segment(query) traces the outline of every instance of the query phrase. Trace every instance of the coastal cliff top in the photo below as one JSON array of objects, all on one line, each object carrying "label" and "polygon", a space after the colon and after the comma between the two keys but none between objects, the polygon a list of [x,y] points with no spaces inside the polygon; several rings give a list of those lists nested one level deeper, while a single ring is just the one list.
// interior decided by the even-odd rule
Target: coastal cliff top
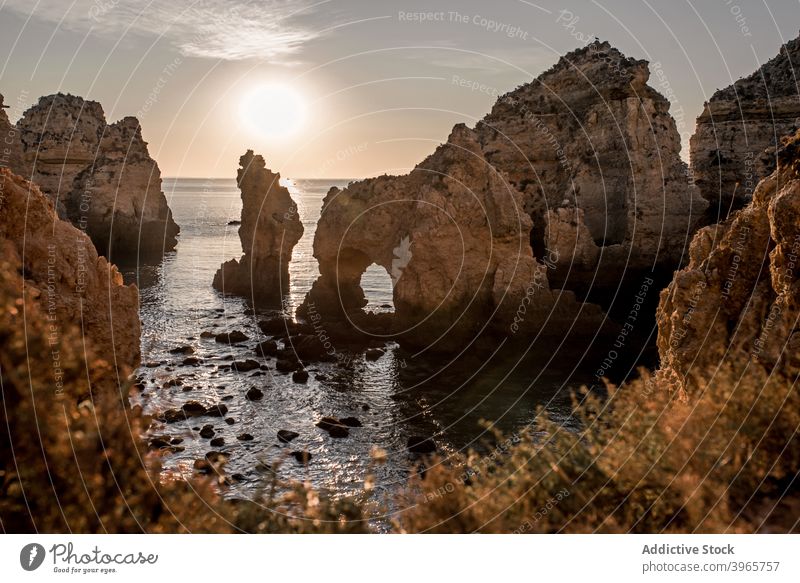
[{"label": "coastal cliff top", "polygon": [[647,61],[628,57],[605,41],[596,41],[572,51],[563,56],[549,69],[534,79],[501,96],[497,101],[487,119],[507,116],[524,104],[525,108],[533,113],[540,114],[557,113],[565,108],[580,110],[602,98],[608,100],[616,100],[631,97],[647,98],[666,103],[666,99],[647,84],[650,74]]},{"label": "coastal cliff top", "polygon": [[737,81],[726,88],[716,91],[710,99],[710,103],[725,101],[730,101],[758,99],[767,99],[781,97],[796,97],[800,100],[800,86],[797,81],[800,77],[800,36],[781,46],[779,54],[768,61],[752,74]]}]

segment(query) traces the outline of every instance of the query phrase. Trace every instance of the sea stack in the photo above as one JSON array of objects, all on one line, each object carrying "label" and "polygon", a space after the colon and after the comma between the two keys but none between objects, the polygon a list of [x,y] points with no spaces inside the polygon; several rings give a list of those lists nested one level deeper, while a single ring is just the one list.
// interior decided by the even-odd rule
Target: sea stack
[{"label": "sea stack", "polygon": [[708,222],[717,222],[726,218],[731,211],[741,208],[752,200],[755,188],[759,181],[772,173],[776,167],[776,149],[782,138],[791,135],[800,128],[800,89],[797,76],[800,69],[800,37],[782,45],[779,54],[752,74],[713,94],[698,119],[696,131],[691,140],[691,165],[695,181],[703,197],[710,202]]},{"label": "sea stack", "polygon": [[289,265],[294,247],[302,236],[304,229],[298,213],[298,209],[287,188],[280,185],[280,175],[266,168],[265,159],[249,150],[241,157],[237,180],[243,201],[239,234],[244,254],[240,260],[233,259],[224,263],[216,273],[213,282],[214,288],[222,292],[249,297],[255,306],[278,307],[289,288]]},{"label": "sea stack", "polygon": [[161,177],[158,165],[150,156],[137,118],[129,117],[108,126],[101,104],[61,93],[40,98],[37,104],[26,111],[19,123],[26,163],[32,167],[31,178],[54,203],[59,213],[88,234],[101,254],[117,260],[159,258],[164,252],[174,249],[179,231],[161,188]]},{"label": "sea stack", "polygon": [[784,375],[793,381],[800,370],[800,332],[796,326],[800,314],[800,136],[798,132],[776,152],[777,170],[758,184],[748,205],[722,223],[700,229],[691,243],[689,264],[675,275],[673,282],[662,292],[658,313],[658,347],[662,370],[684,387],[696,386],[695,381],[708,379],[724,360],[728,359],[763,367],[773,376]]},{"label": "sea stack", "polygon": [[[0,174],[0,256],[21,275],[25,294],[37,301],[49,324],[51,352],[47,356],[48,362],[52,361],[57,384],[58,357],[62,331],[69,327],[77,327],[92,346],[94,354],[116,369],[116,375],[98,379],[100,383],[117,386],[138,366],[140,357],[140,324],[138,310],[138,293],[136,287],[123,285],[122,277],[116,267],[98,255],[90,239],[77,228],[57,216],[52,204],[36,185],[2,167]],[[20,315],[19,324],[23,325],[24,319]]]}]

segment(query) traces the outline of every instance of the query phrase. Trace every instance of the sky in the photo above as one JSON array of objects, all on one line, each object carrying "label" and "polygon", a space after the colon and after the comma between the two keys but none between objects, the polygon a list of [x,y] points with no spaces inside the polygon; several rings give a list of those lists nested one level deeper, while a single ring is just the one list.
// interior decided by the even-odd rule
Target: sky
[{"label": "sky", "polygon": [[292,178],[352,178],[407,172],[446,139],[453,125],[462,122],[473,127],[499,96],[535,78],[565,54],[599,36],[629,56],[650,60],[652,85],[670,98],[682,138],[684,158],[696,116],[713,92],[754,71],[800,32],[800,0],[601,0],[597,1],[457,0],[316,0],[187,0],[0,0],[0,56],[0,88],[13,121],[42,95],[66,92],[101,102],[110,123],[130,114],[139,117],[152,156],[158,161],[163,176],[234,178],[240,155],[250,148],[264,156],[270,168]]}]

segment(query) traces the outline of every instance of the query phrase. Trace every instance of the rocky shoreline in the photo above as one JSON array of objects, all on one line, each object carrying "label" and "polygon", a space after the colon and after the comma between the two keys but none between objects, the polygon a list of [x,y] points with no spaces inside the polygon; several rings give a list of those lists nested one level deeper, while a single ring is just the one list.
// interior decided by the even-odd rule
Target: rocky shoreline
[{"label": "rocky shoreline", "polygon": [[[794,350],[800,343],[800,133],[796,133],[797,99],[785,70],[796,63],[798,40],[752,76],[716,94],[698,119],[690,169],[680,160],[678,133],[666,99],[648,85],[649,66],[599,41],[563,56],[551,70],[499,99],[490,113],[473,128],[457,124],[444,143],[406,175],[370,178],[327,192],[313,243],[321,274],[296,313],[264,317],[266,308],[279,308],[288,289],[291,253],[303,233],[296,203],[263,158],[249,150],[241,158],[237,181],[244,201],[239,232],[244,256],[224,263],[208,285],[223,293],[248,299],[249,329],[220,325],[178,340],[163,359],[140,363],[141,332],[137,288],[125,285],[112,260],[134,251],[140,257],[175,249],[179,229],[161,189],[160,170],[149,154],[135,117],[107,124],[100,104],[69,95],[44,96],[14,127],[3,113],[0,127],[14,137],[0,173],[0,243],[3,249],[3,303],[56,335],[42,364],[53,369],[56,387],[64,383],[58,343],[76,343],[73,327],[96,362],[83,364],[90,374],[88,397],[104,393],[109,403],[131,384],[138,390],[132,401],[156,411],[148,426],[148,446],[163,456],[195,455],[189,471],[219,477],[219,486],[252,481],[274,469],[274,462],[255,459],[256,447],[269,447],[313,472],[320,456],[313,448],[354,441],[376,414],[365,400],[342,396],[339,410],[318,411],[313,425],[272,427],[268,446],[243,421],[248,405],[274,397],[273,374],[302,387],[357,364],[357,373],[371,372],[411,351],[453,355],[469,346],[520,345],[544,350],[554,338],[581,344],[626,345],[634,307],[619,313],[612,300],[625,285],[636,307],[643,288],[626,284],[644,280],[651,299],[659,291],[657,347],[661,364],[656,373],[681,399],[693,399],[723,359],[735,357],[779,379],[794,379],[800,366]],[[374,263],[393,278],[394,313],[369,313],[360,277]],[[439,433],[408,435],[404,455],[428,455],[443,449]],[[221,371],[235,373],[240,383],[213,387],[219,400],[193,398],[191,392]],[[751,150],[755,155],[753,196],[742,194],[751,178],[739,172]],[[768,79],[762,91],[780,107],[780,115],[767,121],[759,79]],[[708,203],[712,208],[741,207],[709,225]],[[122,398],[115,411],[126,417],[135,407]],[[87,399],[68,390],[73,413]],[[2,340],[19,352],[20,339],[9,334]],[[750,138],[742,144],[738,124],[748,127]],[[4,454],[3,476],[16,474]],[[26,408],[24,390],[12,405]],[[711,144],[722,136],[728,149]],[[2,493],[19,501],[19,490]]]}]

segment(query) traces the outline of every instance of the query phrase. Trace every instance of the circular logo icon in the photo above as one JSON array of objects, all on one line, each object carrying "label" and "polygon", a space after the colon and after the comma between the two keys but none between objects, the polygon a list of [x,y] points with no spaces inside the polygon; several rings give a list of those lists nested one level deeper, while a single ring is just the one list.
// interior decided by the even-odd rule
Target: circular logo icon
[{"label": "circular logo icon", "polygon": [[23,547],[20,553],[20,563],[23,569],[27,571],[33,571],[40,567],[45,558],[45,550],[43,546],[37,543],[30,543]]}]

